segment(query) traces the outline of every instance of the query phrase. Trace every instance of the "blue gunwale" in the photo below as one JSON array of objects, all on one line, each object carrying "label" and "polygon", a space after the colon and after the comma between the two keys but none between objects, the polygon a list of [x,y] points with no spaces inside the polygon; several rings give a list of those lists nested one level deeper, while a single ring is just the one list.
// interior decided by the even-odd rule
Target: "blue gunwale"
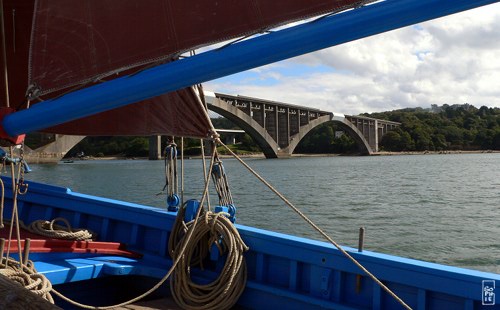
[{"label": "blue gunwale", "polygon": [[[56,284],[113,275],[142,275],[161,278],[172,264],[167,252],[168,237],[176,215],[165,210],[121,201],[77,193],[65,188],[30,182],[29,193],[19,197],[20,218],[27,222],[42,218],[49,219],[64,215],[75,227],[87,227],[95,231],[101,236],[100,240],[126,243],[129,249],[143,253],[144,257],[138,260],[95,255],[47,254],[31,254],[36,266]],[[310,307],[346,309],[372,308],[377,309],[398,309],[398,305],[371,280],[362,275],[360,291],[355,290],[356,277],[363,272],[328,243],[236,224],[242,237],[250,248],[246,255],[248,270],[247,288],[240,301],[245,307],[268,308],[273,305],[291,308]],[[490,279],[500,282],[500,275],[367,251],[358,254],[357,249],[342,247],[416,309],[448,308],[481,309],[482,280]],[[214,272],[199,273],[195,276],[211,278]],[[11,193],[6,190],[7,207],[10,203]],[[5,185],[10,185],[10,178],[4,178]],[[6,217],[10,216],[8,206]]]}]

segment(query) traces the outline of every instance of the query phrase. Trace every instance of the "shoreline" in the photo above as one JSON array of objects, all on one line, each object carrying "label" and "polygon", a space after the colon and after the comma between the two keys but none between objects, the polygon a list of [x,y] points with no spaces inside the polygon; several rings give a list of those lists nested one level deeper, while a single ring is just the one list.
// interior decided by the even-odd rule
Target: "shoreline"
[{"label": "shoreline", "polygon": [[448,150],[446,151],[414,151],[392,152],[378,152],[371,155],[374,156],[383,156],[404,155],[435,155],[458,154],[477,154],[496,153],[500,153],[500,151],[498,150]]},{"label": "shoreline", "polygon": [[[465,151],[457,150],[455,151],[414,151],[392,152],[377,152],[370,155],[350,154],[328,154],[330,153],[322,154],[293,154],[287,158],[306,157],[326,157],[349,156],[390,156],[413,155],[438,155],[461,154],[477,154],[500,153],[500,150],[479,150]],[[148,160],[148,157],[134,157],[112,156],[106,156],[102,157],[90,157],[82,159],[76,158],[69,158],[59,160],[62,162],[92,160]],[[260,158],[265,159],[264,153],[257,153],[255,154],[251,154],[239,155],[240,158]],[[195,156],[185,156],[185,159],[201,159],[202,155],[197,155]],[[232,158],[232,155],[219,155],[220,158]]]}]

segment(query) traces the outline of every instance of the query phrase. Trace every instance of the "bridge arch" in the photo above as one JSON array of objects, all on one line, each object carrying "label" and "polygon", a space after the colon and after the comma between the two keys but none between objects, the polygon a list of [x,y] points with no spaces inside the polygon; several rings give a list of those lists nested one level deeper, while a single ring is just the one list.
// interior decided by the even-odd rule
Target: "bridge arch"
[{"label": "bridge arch", "polygon": [[[378,151],[378,143],[383,135],[389,131],[400,126],[400,123],[360,116],[345,116],[323,111],[317,109],[255,98],[217,94],[206,92],[205,99],[209,109],[225,117],[249,134],[260,147],[267,158],[289,157],[303,138],[313,129],[322,124],[331,121],[335,122],[350,136],[355,140],[361,153],[371,154]],[[25,154],[34,162],[59,160],[70,149],[81,140],[84,136],[69,136],[57,135],[56,142]]]},{"label": "bridge arch", "polygon": [[262,150],[266,158],[278,158],[277,150],[280,148],[278,145],[266,130],[256,121],[251,117],[236,107],[228,104],[222,100],[216,99],[211,101],[207,104],[209,109],[223,116],[242,129],[252,137]]},{"label": "bridge arch", "polygon": [[318,119],[311,122],[310,126],[305,127],[307,128],[301,128],[301,132],[291,137],[291,141],[287,151],[292,155],[295,149],[303,138],[313,129],[322,124],[330,121],[338,125],[352,138],[353,138],[358,146],[360,153],[372,155],[373,151],[368,142],[358,128],[354,126],[351,122],[344,118],[336,117],[335,116],[330,119],[326,120],[322,120]]},{"label": "bridge arch", "polygon": [[[251,136],[261,148],[266,158],[289,157],[303,138],[313,129],[322,124],[332,121],[339,124],[344,131],[355,140],[358,145],[361,153],[372,154],[373,150],[359,129],[343,116],[337,116],[332,113],[327,112],[319,113],[313,109],[317,116],[313,119],[307,119],[307,122],[302,123],[300,119],[303,111],[296,107],[291,108],[287,106],[288,111],[295,109],[295,114],[299,124],[291,135],[290,126],[290,115],[285,123],[288,134],[285,142],[277,143],[266,128],[261,125],[266,123],[262,119],[266,117],[260,116],[261,123],[258,122],[252,112],[252,108],[257,104],[261,105],[258,109],[263,114],[268,106],[274,105],[275,112],[281,107],[275,102],[264,103],[260,102],[255,104],[249,100],[245,105],[239,105],[235,102],[235,97],[230,96],[230,102],[218,97],[220,94],[217,96],[206,96],[205,98],[209,109],[225,117],[241,128]],[[275,116],[278,124],[278,116]],[[273,128],[278,132],[279,128]]]}]

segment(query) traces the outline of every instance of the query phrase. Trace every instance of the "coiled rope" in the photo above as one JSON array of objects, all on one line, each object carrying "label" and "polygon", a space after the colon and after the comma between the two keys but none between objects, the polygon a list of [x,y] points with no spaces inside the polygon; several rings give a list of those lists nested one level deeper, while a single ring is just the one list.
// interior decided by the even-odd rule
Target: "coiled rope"
[{"label": "coiled rope", "polygon": [[[25,194],[28,187],[23,181],[24,169],[25,167],[20,163],[17,171],[17,178],[15,172],[14,163],[10,162],[13,195],[12,200],[13,200],[12,215],[10,222],[9,234],[6,255],[4,258],[5,240],[0,240],[0,274],[1,274],[50,302],[55,303],[50,293],[52,286],[50,282],[44,275],[40,274],[35,270],[33,262],[28,260],[28,251],[23,258],[20,234],[20,222],[18,214],[17,196]],[[14,226],[15,226],[17,236],[16,240],[19,253],[19,261],[10,258],[10,245],[13,240],[12,235]],[[1,205],[3,209],[4,196],[5,195],[3,180],[1,183],[2,190]],[[10,152],[11,158],[14,158],[13,153],[13,148],[10,146]],[[21,152],[20,157],[22,162],[23,156],[23,148],[21,147]],[[1,225],[3,226],[3,215]]]},{"label": "coiled rope", "polygon": [[[171,275],[178,265],[180,261],[184,256],[184,254],[192,238],[195,228],[200,221],[200,215],[203,208],[199,208],[195,216],[194,222],[187,232],[185,237],[186,241],[179,246],[180,248],[178,251],[179,255],[175,258],[171,267],[164,277],[154,286],[146,292],[141,295],[134,298],[128,301],[116,305],[97,307],[99,306],[92,306],[80,303],[69,298],[65,296],[53,288],[52,290],[53,293],[65,301],[81,308],[88,309],[98,309],[102,310],[109,309],[126,306],[130,304],[138,301],[142,299],[150,294],[159,288]],[[201,200],[199,205],[203,205],[208,195],[209,177],[205,177],[205,185]],[[214,152],[211,157],[209,170],[213,165],[215,152]]]},{"label": "coiled rope", "polygon": [[[194,229],[192,239],[178,238],[179,233],[184,234],[192,227],[195,221],[183,223],[185,208],[183,207],[179,211],[173,231],[169,244],[169,248],[174,259],[178,258],[182,252],[177,250],[186,247],[186,251],[181,256],[179,263],[170,280],[171,293],[174,299],[179,306],[185,309],[205,310],[210,309],[229,309],[237,302],[245,287],[247,278],[246,265],[243,253],[249,249],[241,238],[237,230],[223,212],[215,213],[210,211],[202,212],[201,219]],[[226,256],[224,266],[216,279],[208,284],[199,284],[192,281],[190,271],[192,266],[200,265],[203,270],[203,260],[208,254],[210,250],[217,250],[212,245],[216,246],[220,256]]]},{"label": "coiled rope", "polygon": [[35,269],[32,261],[28,261],[24,264],[21,265],[18,261],[5,257],[1,257],[0,262],[0,274],[19,284],[34,293],[40,296],[53,304],[54,301],[50,293],[52,289],[52,286],[49,280],[42,274],[37,273]]},{"label": "coiled rope", "polygon": [[[80,241],[90,241],[96,238],[95,233],[94,233],[86,229],[79,228],[73,229],[67,219],[60,217],[54,219],[51,221],[41,220],[37,220],[33,222],[28,226],[22,227],[29,231],[43,236],[51,238],[71,240]],[[54,224],[58,222],[63,222],[65,226]]]},{"label": "coiled rope", "polygon": [[[28,260],[27,257],[29,250],[25,249],[25,259],[18,261],[11,258],[3,256],[4,248],[3,238],[0,244],[0,274],[19,284],[34,293],[40,296],[53,304],[54,301],[50,293],[52,290],[52,285],[48,279],[42,274],[38,273],[35,268],[33,262]],[[64,218],[57,218],[51,221],[47,221],[41,220],[35,221],[26,227],[20,220],[19,225],[31,232],[51,238],[71,240],[82,241],[87,241],[92,240],[93,234],[85,229],[72,229],[68,221]],[[56,222],[63,222],[66,226],[55,225]]]}]

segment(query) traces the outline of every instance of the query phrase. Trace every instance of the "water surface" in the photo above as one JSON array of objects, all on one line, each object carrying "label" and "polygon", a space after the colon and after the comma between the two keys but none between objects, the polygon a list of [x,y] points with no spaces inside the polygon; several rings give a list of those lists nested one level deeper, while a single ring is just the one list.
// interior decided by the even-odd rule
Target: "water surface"
[{"label": "water surface", "polygon": [[[359,227],[366,227],[365,249],[446,264],[500,273],[500,227],[498,220],[500,213],[500,153],[484,154],[412,155],[360,157],[308,157],[285,159],[250,159],[246,161],[334,239],[341,244],[356,247]],[[161,191],[165,182],[163,161],[138,160],[88,160],[54,165],[31,165],[34,171],[28,175],[29,179],[65,186],[79,192],[165,208],[165,195],[155,195]],[[232,194],[237,207],[238,223],[316,239],[322,238],[234,159],[226,159],[224,163],[230,182]],[[185,160],[185,195],[187,199],[200,197],[203,186],[202,165],[201,160]],[[214,205],[216,196],[212,193],[211,198]]]}]

